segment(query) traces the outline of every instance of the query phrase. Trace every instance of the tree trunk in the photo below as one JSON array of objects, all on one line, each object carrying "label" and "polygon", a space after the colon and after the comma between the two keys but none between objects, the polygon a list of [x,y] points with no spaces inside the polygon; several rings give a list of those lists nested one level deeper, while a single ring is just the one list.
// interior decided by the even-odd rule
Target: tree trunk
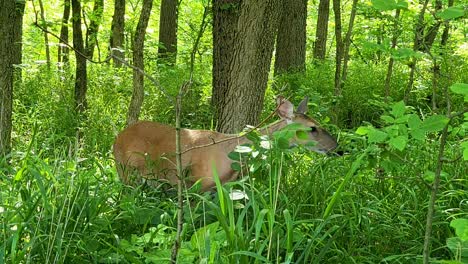
[{"label": "tree trunk", "polygon": [[341,93],[341,70],[343,54],[342,28],[341,21],[341,7],[340,0],[333,0],[333,7],[335,18],[335,28],[336,50],[336,56],[335,60],[336,64],[335,71],[335,79],[334,81],[335,85],[335,95],[340,95]]},{"label": "tree trunk", "polygon": [[[391,43],[391,50],[394,50],[396,47],[399,34],[399,20],[401,9],[397,9],[395,12],[393,30],[393,35]],[[394,60],[392,56],[390,56],[385,82],[385,100],[388,101],[388,97],[390,96],[390,89],[391,77],[393,72],[393,68]]]},{"label": "tree trunk", "polygon": [[352,6],[349,23],[348,28],[343,45],[344,45],[343,66],[341,80],[341,87],[340,89],[342,90],[346,81],[347,77],[347,69],[349,58],[349,53],[351,41],[351,39],[353,31],[353,27],[356,14],[357,6],[357,0],[353,0]]},{"label": "tree trunk", "polygon": [[103,13],[104,4],[104,0],[95,0],[92,14],[90,17],[90,24],[88,30],[87,28],[86,37],[86,45],[85,52],[86,56],[90,59],[92,59],[94,54],[94,48],[98,45],[98,41],[97,37],[99,29],[100,24],[102,19]]},{"label": "tree trunk", "polygon": [[61,26],[60,37],[58,51],[58,61],[60,69],[63,65],[68,64],[69,60],[69,49],[67,45],[64,44],[67,43],[68,45],[69,40],[69,36],[68,23],[70,16],[70,0],[64,0],[64,5],[62,21]]},{"label": "tree trunk", "polygon": [[78,113],[83,113],[87,107],[87,101],[86,97],[87,87],[87,69],[83,37],[81,26],[81,7],[80,0],[71,0],[72,8],[73,44],[75,51],[76,62],[75,101],[75,108]]},{"label": "tree trunk", "polygon": [[168,64],[173,65],[176,63],[177,47],[177,37],[178,15],[178,0],[161,0],[160,22],[159,35],[159,40],[158,57]]},{"label": "tree trunk", "polygon": [[298,72],[305,71],[306,41],[306,29],[307,7],[307,0],[289,0],[287,1],[283,1],[281,20],[279,24],[278,34],[276,42],[276,54],[274,71],[276,75],[289,72]]},{"label": "tree trunk", "polygon": [[[25,2],[20,1],[16,1],[16,6],[15,19],[13,23],[14,27],[15,27],[14,31],[14,35],[13,56],[12,63],[15,65],[22,65],[22,47],[23,25],[23,19],[25,7]],[[22,67],[14,67],[14,77],[15,81],[22,81]]]},{"label": "tree trunk", "polygon": [[313,53],[314,59],[321,60],[325,59],[326,50],[326,46],[328,33],[328,24],[329,18],[330,0],[320,0],[318,12],[317,24],[316,29],[316,38],[314,46],[314,50]]},{"label": "tree trunk", "polygon": [[[125,59],[124,50],[124,29],[125,21],[124,17],[125,13],[125,0],[115,0],[114,7],[114,13],[112,22],[110,43],[111,51],[112,55],[123,60]],[[121,67],[122,63],[117,59],[113,59],[113,63],[114,67]]]},{"label": "tree trunk", "polygon": [[11,150],[12,111],[13,93],[13,61],[14,55],[13,53],[15,49],[10,47],[14,46],[15,26],[13,22],[16,21],[15,1],[2,1],[0,4],[0,36],[2,36],[0,39],[0,159],[9,154]]},{"label": "tree trunk", "polygon": [[[50,68],[51,61],[50,56],[50,51],[48,38],[48,34],[45,30],[43,33],[44,34],[44,38],[46,54],[46,59],[47,67]],[[42,26],[46,31],[47,29],[47,23],[45,18],[45,14],[42,0],[39,0],[40,12],[42,22]]]},{"label": "tree trunk", "polygon": [[[151,12],[153,0],[144,0],[138,24],[135,33],[133,43],[133,65],[139,69],[144,70],[144,59],[143,55],[145,34]],[[138,121],[139,116],[144,97],[144,75],[139,71],[134,69],[133,74],[133,91],[132,96],[129,107],[127,119],[127,126],[132,124]]]},{"label": "tree trunk", "polygon": [[234,2],[225,0],[213,0],[214,19],[213,30],[213,45],[214,49],[213,60],[213,104],[217,121],[217,131],[228,133],[240,132],[247,124],[253,125],[258,123],[258,119],[261,112],[269,73],[276,32],[278,28],[280,0],[267,0],[263,1],[247,0]]},{"label": "tree trunk", "polygon": [[[424,19],[425,11],[426,11],[429,0],[424,0],[424,2],[418,17],[418,19],[415,24],[414,39],[413,49],[414,51],[418,51],[424,35]],[[410,72],[408,84],[404,95],[404,102],[407,103],[409,98],[409,95],[412,89],[414,81],[414,76],[416,69],[417,60],[414,56],[410,63]]]},{"label": "tree trunk", "polygon": [[[440,26],[442,22],[441,20],[437,20],[427,31],[421,44],[419,48],[419,50],[425,52],[429,52],[438,33]],[[442,4],[441,0],[436,0],[435,3],[435,10],[432,12],[436,13],[439,12],[442,8]]]}]

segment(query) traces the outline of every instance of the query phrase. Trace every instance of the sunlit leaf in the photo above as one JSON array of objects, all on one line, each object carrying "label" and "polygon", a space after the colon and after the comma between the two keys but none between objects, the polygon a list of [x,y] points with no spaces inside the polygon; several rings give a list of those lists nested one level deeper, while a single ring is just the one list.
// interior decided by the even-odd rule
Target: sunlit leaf
[{"label": "sunlit leaf", "polygon": [[428,133],[432,132],[436,132],[442,130],[449,120],[446,116],[440,115],[434,115],[425,119],[422,123],[420,127],[420,131],[421,130]]},{"label": "sunlit leaf", "polygon": [[379,143],[384,142],[388,135],[388,134],[382,131],[375,129],[370,129],[368,133],[368,138],[370,143]]},{"label": "sunlit leaf", "polygon": [[394,104],[393,104],[392,108],[391,113],[395,118],[398,118],[404,115],[406,109],[403,101],[401,101]]},{"label": "sunlit leaf", "polygon": [[395,9],[398,7],[396,1],[394,0],[372,0],[372,4],[377,10],[382,11],[394,10]]},{"label": "sunlit leaf", "polygon": [[407,138],[404,136],[397,136],[399,137],[391,138],[389,142],[391,146],[401,151],[403,151],[405,149],[407,142]]},{"label": "sunlit leaf", "polygon": [[464,95],[464,101],[467,102],[468,100],[468,84],[462,83],[456,83],[451,86],[450,85],[450,90],[455,93],[458,94]]},{"label": "sunlit leaf", "polygon": [[464,241],[468,241],[468,219],[455,219],[451,221],[450,226],[454,228],[455,230],[456,235],[462,240]]},{"label": "sunlit leaf", "polygon": [[453,19],[464,16],[465,12],[463,8],[463,6],[452,6],[454,7],[449,7],[446,9],[438,13],[437,12],[437,16],[443,19],[448,20]]}]

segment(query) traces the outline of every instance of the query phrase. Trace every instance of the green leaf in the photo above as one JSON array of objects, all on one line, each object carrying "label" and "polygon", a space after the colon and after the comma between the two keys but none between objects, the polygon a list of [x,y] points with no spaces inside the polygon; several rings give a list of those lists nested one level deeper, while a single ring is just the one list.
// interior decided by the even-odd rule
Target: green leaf
[{"label": "green leaf", "polygon": [[235,171],[241,171],[241,167],[240,163],[236,162],[231,163],[231,167],[230,165],[231,169],[233,169]]},{"label": "green leaf", "polygon": [[290,145],[289,142],[286,138],[282,137],[281,137],[277,139],[277,144],[280,149],[289,149]]},{"label": "green leaf", "polygon": [[419,129],[427,133],[434,132],[436,132],[442,130],[449,120],[446,116],[440,115],[434,115],[425,119],[422,123]]},{"label": "green leaf", "polygon": [[370,127],[364,127],[363,126],[359,127],[356,131],[356,134],[361,135],[367,135],[370,129],[368,128]]},{"label": "green leaf", "polygon": [[233,152],[235,151],[228,153],[228,158],[229,158],[234,161],[240,161],[241,157],[241,154],[238,152]]},{"label": "green leaf", "polygon": [[456,83],[449,87],[453,93],[464,95],[464,101],[467,102],[468,102],[468,84],[462,83]]},{"label": "green leaf", "polygon": [[307,132],[306,132],[302,130],[298,130],[297,132],[296,130],[296,137],[301,140],[308,140],[308,136]]},{"label": "green leaf", "polygon": [[454,228],[455,230],[456,235],[462,240],[464,241],[468,241],[468,219],[455,219],[451,221],[450,226]]},{"label": "green leaf", "polygon": [[414,114],[410,114],[408,118],[408,125],[410,129],[419,129],[420,126],[422,122],[418,115]]},{"label": "green leaf", "polygon": [[438,13],[437,12],[437,16],[443,19],[448,20],[453,19],[464,16],[465,12],[464,11],[463,6],[452,6],[454,7],[449,7],[446,9]]},{"label": "green leaf", "polygon": [[391,146],[401,151],[403,151],[405,149],[407,142],[407,138],[404,136],[399,136],[397,137],[391,138],[389,142]]},{"label": "green leaf", "polygon": [[463,142],[461,144],[462,149],[463,147],[463,158],[465,161],[468,160],[468,141]]},{"label": "green leaf", "polygon": [[416,129],[414,129],[410,131],[411,136],[415,139],[417,140],[424,141],[425,139],[425,132],[422,130],[418,128]]},{"label": "green leaf", "polygon": [[393,51],[392,52],[392,57],[396,60],[401,60],[408,59],[414,57],[420,57],[420,54],[412,49],[408,48],[399,48],[401,49],[396,49]]},{"label": "green leaf", "polygon": [[397,9],[408,9],[408,2],[407,2],[403,0],[399,0],[396,5],[397,5]]},{"label": "green leaf", "polygon": [[369,143],[379,143],[384,142],[388,135],[388,134],[384,132],[373,128],[374,129],[369,130],[368,135],[368,139]]},{"label": "green leaf", "polygon": [[402,117],[406,110],[405,105],[403,101],[402,101],[395,103],[392,107],[392,109],[391,114],[396,118]]},{"label": "green leaf", "polygon": [[392,117],[386,115],[382,115],[380,118],[385,121],[385,122],[389,124],[393,124],[395,121],[396,120]]},{"label": "green leaf", "polygon": [[377,10],[382,11],[394,10],[395,9],[398,7],[396,2],[394,1],[396,0],[372,0],[372,4]]}]

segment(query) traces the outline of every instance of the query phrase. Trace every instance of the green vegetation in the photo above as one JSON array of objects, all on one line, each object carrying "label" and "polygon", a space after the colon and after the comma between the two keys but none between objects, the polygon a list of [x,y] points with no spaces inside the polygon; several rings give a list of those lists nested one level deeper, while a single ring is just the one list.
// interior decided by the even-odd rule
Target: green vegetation
[{"label": "green vegetation", "polygon": [[[311,153],[301,146],[290,148],[286,141],[296,135],[300,136],[304,128],[291,126],[269,138],[251,134],[252,143],[229,154],[235,160],[241,157],[250,165],[241,180],[223,185],[217,182],[217,192],[200,194],[194,187],[185,191],[184,222],[178,263],[421,263],[431,192],[436,181],[438,186],[431,232],[431,257],[439,263],[468,263],[468,144],[466,137],[468,122],[466,107],[468,100],[468,50],[466,37],[455,33],[453,44],[458,53],[440,55],[442,73],[437,85],[448,91],[437,99],[437,109],[431,108],[432,82],[431,59],[427,55],[421,60],[416,87],[406,105],[403,101],[408,75],[407,54],[401,54],[393,70],[391,97],[385,99],[384,84],[388,61],[374,59],[376,53],[390,57],[390,51],[364,41],[366,34],[356,33],[355,41],[364,60],[350,60],[348,78],[340,96],[333,94],[333,57],[319,63],[308,57],[305,73],[284,75],[271,79],[262,116],[267,117],[274,109],[274,95],[280,93],[297,102],[306,95],[310,96],[310,116],[318,119],[338,140],[344,156],[327,156]],[[177,194],[165,186],[158,188],[124,186],[118,178],[112,155],[112,145],[117,133],[123,129],[132,91],[132,70],[127,68],[114,68],[107,64],[88,64],[88,108],[82,121],[77,119],[73,109],[73,70],[66,68],[62,71],[34,62],[43,57],[42,33],[29,23],[25,28],[23,79],[15,83],[13,113],[12,153],[0,159],[0,263],[169,263],[177,226]],[[194,69],[194,82],[183,102],[182,127],[212,129],[214,121],[211,106],[211,31],[202,38]],[[184,1],[184,12],[192,9],[195,19],[183,18],[180,23],[178,64],[173,66],[157,65],[150,57],[156,57],[157,45],[152,46],[152,33],[145,44],[146,71],[155,77],[174,96],[189,74],[189,52],[196,34],[189,29],[198,27],[203,3]],[[141,118],[174,125],[174,108],[158,88],[146,79],[145,98]],[[248,196],[238,200],[229,198],[233,189],[241,190]],[[138,20],[131,13],[127,27],[133,29]],[[363,17],[357,24],[358,28],[370,22]],[[372,12],[362,7],[363,16]],[[386,8],[386,1],[374,1]],[[110,21],[104,21],[105,28],[110,29]],[[451,9],[441,16],[451,16]],[[380,22],[391,17],[378,17]],[[99,34],[109,36],[104,29]],[[77,132],[83,136],[77,141]],[[60,9],[52,5],[45,8]]]}]

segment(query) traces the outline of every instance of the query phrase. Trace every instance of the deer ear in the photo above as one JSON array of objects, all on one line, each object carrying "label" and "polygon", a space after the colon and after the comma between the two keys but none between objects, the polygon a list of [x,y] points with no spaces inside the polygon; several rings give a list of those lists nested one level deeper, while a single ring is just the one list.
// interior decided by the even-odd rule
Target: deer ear
[{"label": "deer ear", "polygon": [[292,120],[292,119],[294,116],[294,105],[289,101],[282,96],[278,96],[276,100],[277,104],[277,112],[279,116],[283,119],[288,120]]},{"label": "deer ear", "polygon": [[302,100],[297,108],[297,113],[305,114],[308,110],[308,105],[307,107],[308,101],[308,96],[305,96],[303,100]]}]

